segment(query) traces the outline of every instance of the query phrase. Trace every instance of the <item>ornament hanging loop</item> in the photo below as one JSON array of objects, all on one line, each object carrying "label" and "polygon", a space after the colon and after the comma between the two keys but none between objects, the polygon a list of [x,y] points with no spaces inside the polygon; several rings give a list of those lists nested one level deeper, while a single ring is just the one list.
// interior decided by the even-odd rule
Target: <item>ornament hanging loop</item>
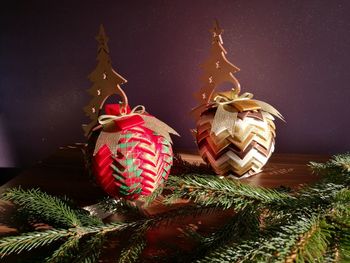
[{"label": "ornament hanging loop", "polygon": [[[232,91],[237,95],[239,94],[241,90],[241,86],[237,78],[231,73],[230,74],[230,78],[221,82],[227,82],[225,81],[232,83],[233,86]],[[216,89],[220,83],[212,83],[212,90],[209,96],[208,97],[207,102],[208,104],[213,101],[212,100],[214,93]],[[215,96],[214,99],[215,102],[215,98],[218,96]]]},{"label": "ornament hanging loop", "polygon": [[128,99],[126,94],[122,88],[118,85],[117,86],[117,91],[118,95],[122,98],[122,106],[120,110],[121,114],[126,114],[128,105]]}]

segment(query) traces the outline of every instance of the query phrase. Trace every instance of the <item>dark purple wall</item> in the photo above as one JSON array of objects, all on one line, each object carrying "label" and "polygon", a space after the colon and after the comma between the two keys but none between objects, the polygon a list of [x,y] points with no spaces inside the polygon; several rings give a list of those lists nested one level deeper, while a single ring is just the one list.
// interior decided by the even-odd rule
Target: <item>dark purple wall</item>
[{"label": "dark purple wall", "polygon": [[271,103],[285,116],[287,123],[277,122],[277,152],[317,153],[335,153],[350,150],[350,125],[349,120],[350,84],[350,1],[345,0],[333,1],[282,1],[278,0],[204,1],[155,1],[35,1],[16,1],[8,7],[1,3],[0,70],[0,166],[27,165],[49,154],[59,146],[83,140],[81,124],[86,120],[81,108],[91,99],[84,91],[91,86],[86,76],[95,68],[96,44],[94,39],[100,23],[104,24],[110,39],[109,43],[114,68],[130,81],[124,86],[132,105],[143,104],[147,110],[172,126],[183,136],[175,141],[175,148],[195,149],[189,130],[195,124],[187,112],[196,104],[191,94],[199,89],[200,65],[208,55],[210,43],[209,29],[214,18],[218,18],[225,31],[223,36],[229,59],[242,70],[237,75],[245,91],[254,93],[256,98]]}]

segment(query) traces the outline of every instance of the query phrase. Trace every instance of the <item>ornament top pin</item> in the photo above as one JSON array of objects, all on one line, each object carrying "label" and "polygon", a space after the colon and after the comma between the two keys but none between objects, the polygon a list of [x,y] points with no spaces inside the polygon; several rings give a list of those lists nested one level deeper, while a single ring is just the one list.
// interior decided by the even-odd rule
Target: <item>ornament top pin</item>
[{"label": "ornament top pin", "polygon": [[[108,39],[102,25],[97,38],[98,44],[97,67],[89,76],[92,86],[88,91],[94,99],[83,109],[92,122],[82,126],[88,139],[88,147],[92,165],[92,169],[97,181],[107,194],[113,197],[124,198],[130,200],[135,200],[152,194],[165,183],[171,168],[173,155],[170,134],[179,135],[176,131],[165,123],[148,113],[143,105],[138,105],[133,108],[129,106],[128,97],[120,86],[128,81],[113,69],[107,43]],[[107,98],[116,94],[123,100],[119,103],[104,105]]]},{"label": "ornament top pin", "polygon": [[[223,30],[216,19],[211,30],[212,35],[211,50],[210,56],[202,66],[203,73],[202,78],[202,86],[199,91],[195,96],[201,104],[192,110],[196,120],[197,129],[192,131],[196,139],[200,154],[205,161],[209,163],[217,174],[237,178],[244,178],[260,172],[274,150],[275,134],[274,116],[284,120],[282,115],[272,106],[267,103],[253,99],[253,94],[247,92],[240,94],[241,90],[241,86],[234,74],[240,70],[226,58],[227,52],[224,47],[222,38]],[[228,83],[232,84],[231,90],[221,92],[215,91],[222,83]]]}]

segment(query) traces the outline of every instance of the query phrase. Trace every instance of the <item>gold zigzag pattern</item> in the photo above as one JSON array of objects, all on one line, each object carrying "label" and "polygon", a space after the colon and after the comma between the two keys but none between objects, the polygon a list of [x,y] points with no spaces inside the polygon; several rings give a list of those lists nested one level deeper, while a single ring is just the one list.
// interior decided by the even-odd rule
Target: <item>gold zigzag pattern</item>
[{"label": "gold zigzag pattern", "polygon": [[261,110],[247,111],[238,113],[238,117],[235,124],[233,137],[227,129],[216,135],[211,130],[212,125],[215,114],[213,110],[204,111],[197,123],[197,132],[196,137],[200,155],[206,161],[211,165],[217,174],[221,175],[241,178],[250,176],[261,171],[261,168],[264,166],[274,150],[275,134],[275,126],[273,122],[274,117],[270,114]]}]

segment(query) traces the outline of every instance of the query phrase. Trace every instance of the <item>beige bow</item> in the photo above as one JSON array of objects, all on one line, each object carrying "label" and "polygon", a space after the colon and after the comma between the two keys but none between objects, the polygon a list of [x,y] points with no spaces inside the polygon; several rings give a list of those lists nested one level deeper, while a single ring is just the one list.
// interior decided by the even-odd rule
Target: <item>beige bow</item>
[{"label": "beige bow", "polygon": [[98,117],[98,121],[102,126],[107,124],[115,120],[122,119],[122,118],[129,117],[135,115],[140,115],[144,113],[145,113],[145,107],[142,105],[138,105],[135,107],[128,113],[121,111],[121,115],[118,116],[114,115],[102,115]]},{"label": "beige bow", "polygon": [[237,111],[229,111],[225,110],[225,105],[233,104],[238,101],[249,100],[254,103],[263,110],[279,118],[284,121],[283,117],[274,107],[267,103],[260,101],[256,100],[252,100],[253,94],[246,92],[241,95],[239,95],[237,90],[233,89],[229,92],[225,92],[219,94],[214,97],[214,105],[217,104],[217,110],[214,117],[212,124],[212,128],[211,130],[216,136],[222,132],[226,130],[230,133],[231,136],[234,136],[235,124],[237,119],[238,113]]}]

